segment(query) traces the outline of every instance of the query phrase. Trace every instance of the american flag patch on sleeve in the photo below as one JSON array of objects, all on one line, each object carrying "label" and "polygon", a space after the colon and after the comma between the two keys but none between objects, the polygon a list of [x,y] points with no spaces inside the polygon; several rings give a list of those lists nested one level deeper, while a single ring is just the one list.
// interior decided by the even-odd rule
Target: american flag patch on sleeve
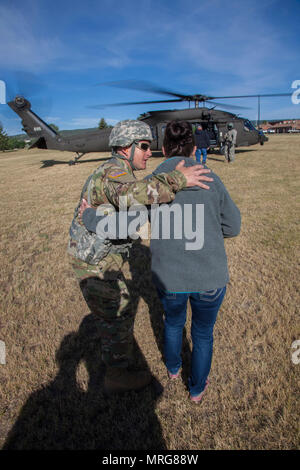
[{"label": "american flag patch on sleeve", "polygon": [[108,175],[109,178],[117,178],[121,176],[127,175],[129,173],[121,171],[119,172],[115,172]]}]

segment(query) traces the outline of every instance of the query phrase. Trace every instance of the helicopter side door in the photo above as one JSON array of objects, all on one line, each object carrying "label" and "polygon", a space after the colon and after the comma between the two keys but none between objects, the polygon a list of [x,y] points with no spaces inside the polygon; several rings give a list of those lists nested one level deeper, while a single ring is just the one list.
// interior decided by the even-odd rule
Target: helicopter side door
[{"label": "helicopter side door", "polygon": [[161,122],[156,125],[157,135],[157,150],[161,150],[162,148],[164,136],[165,131],[167,124],[167,122]]},{"label": "helicopter side door", "polygon": [[150,126],[153,138],[153,140],[151,144],[151,150],[158,150],[159,148],[158,143],[159,145],[159,134],[158,125],[154,124],[149,124]]}]

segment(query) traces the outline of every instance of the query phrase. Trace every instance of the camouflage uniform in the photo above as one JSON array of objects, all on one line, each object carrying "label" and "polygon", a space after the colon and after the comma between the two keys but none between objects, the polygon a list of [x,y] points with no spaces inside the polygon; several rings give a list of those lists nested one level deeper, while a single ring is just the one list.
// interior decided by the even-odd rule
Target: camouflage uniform
[{"label": "camouflage uniform", "polygon": [[225,143],[224,147],[225,155],[225,159],[229,162],[233,162],[235,158],[235,148],[237,132],[236,129],[231,128],[225,133],[224,137]]},{"label": "camouflage uniform", "polygon": [[102,333],[102,359],[108,367],[128,367],[132,354],[134,311],[130,306],[130,295],[121,269],[124,261],[124,256],[132,242],[128,240],[102,240],[93,233],[89,233],[79,218],[79,207],[83,197],[95,208],[102,204],[112,204],[118,208],[120,196],[127,196],[127,205],[162,203],[172,201],[175,197],[175,193],[185,186],[186,180],[182,173],[176,170],[167,174],[163,173],[152,177],[146,181],[137,181],[130,166],[119,154],[113,153],[112,158],[99,167],[95,171],[88,179],[83,189],[79,203],[75,211],[74,217],[70,230],[71,237],[69,243],[68,252],[71,256],[71,263],[81,287],[83,295],[91,311],[99,316]]}]

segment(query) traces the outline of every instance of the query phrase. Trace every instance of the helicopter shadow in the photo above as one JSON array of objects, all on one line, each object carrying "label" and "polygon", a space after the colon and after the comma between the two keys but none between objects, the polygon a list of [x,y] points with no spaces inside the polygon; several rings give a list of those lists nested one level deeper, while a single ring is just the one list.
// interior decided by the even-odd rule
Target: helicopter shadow
[{"label": "helicopter shadow", "polygon": [[237,148],[236,150],[235,148],[235,153],[246,153],[253,152],[257,152],[257,149],[241,149]]},{"label": "helicopter shadow", "polygon": [[207,155],[207,160],[210,160],[215,161],[220,163],[224,163],[225,160],[223,159],[225,158],[220,156],[220,158],[210,157],[212,156]]},{"label": "helicopter shadow", "polygon": [[[90,313],[83,318],[77,332],[70,333],[64,337],[55,355],[59,370],[53,381],[32,394],[24,405],[17,420],[8,435],[3,450],[117,450],[162,450],[166,449],[160,424],[155,413],[155,406],[162,393],[162,386],[152,375],[152,383],[138,392],[132,391],[119,395],[106,396],[103,389],[103,384],[105,368],[100,356],[101,335],[100,324],[96,314]],[[134,346],[136,365],[149,370],[147,363],[135,339]],[[84,378],[78,379],[78,373],[81,369],[86,371]],[[133,308],[139,300],[134,299]],[[109,272],[108,278],[113,273]]]},{"label": "helicopter shadow", "polygon": [[[221,163],[227,163],[227,162],[224,155],[216,152],[217,153],[209,153],[207,156],[207,160],[210,160],[215,161]],[[256,149],[236,149],[234,153],[239,154],[251,152],[255,152],[258,150]],[[219,158],[216,157],[218,156]],[[213,155],[215,156],[212,156]]]},{"label": "helicopter shadow", "polygon": [[105,157],[103,158],[93,159],[78,161],[75,163],[73,162],[73,160],[66,161],[48,160],[41,160],[42,167],[41,165],[40,169],[51,167],[55,165],[61,165],[59,164],[72,166],[75,164],[78,165],[79,164],[95,162],[100,162],[105,161],[110,157]]}]

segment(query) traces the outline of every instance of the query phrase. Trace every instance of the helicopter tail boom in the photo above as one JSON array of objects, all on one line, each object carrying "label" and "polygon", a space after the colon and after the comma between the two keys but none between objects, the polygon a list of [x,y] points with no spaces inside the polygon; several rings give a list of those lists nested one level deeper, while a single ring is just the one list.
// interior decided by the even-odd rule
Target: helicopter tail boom
[{"label": "helicopter tail boom", "polygon": [[[46,123],[37,115],[31,110],[31,103],[22,96],[16,96],[13,100],[7,103],[13,111],[17,113],[22,120],[23,129],[27,134],[30,138],[34,138],[39,139],[35,142],[34,146],[41,148],[48,148],[47,144],[47,140],[55,141],[59,135],[59,134]],[[41,143],[41,147],[37,144],[40,142]]]}]

